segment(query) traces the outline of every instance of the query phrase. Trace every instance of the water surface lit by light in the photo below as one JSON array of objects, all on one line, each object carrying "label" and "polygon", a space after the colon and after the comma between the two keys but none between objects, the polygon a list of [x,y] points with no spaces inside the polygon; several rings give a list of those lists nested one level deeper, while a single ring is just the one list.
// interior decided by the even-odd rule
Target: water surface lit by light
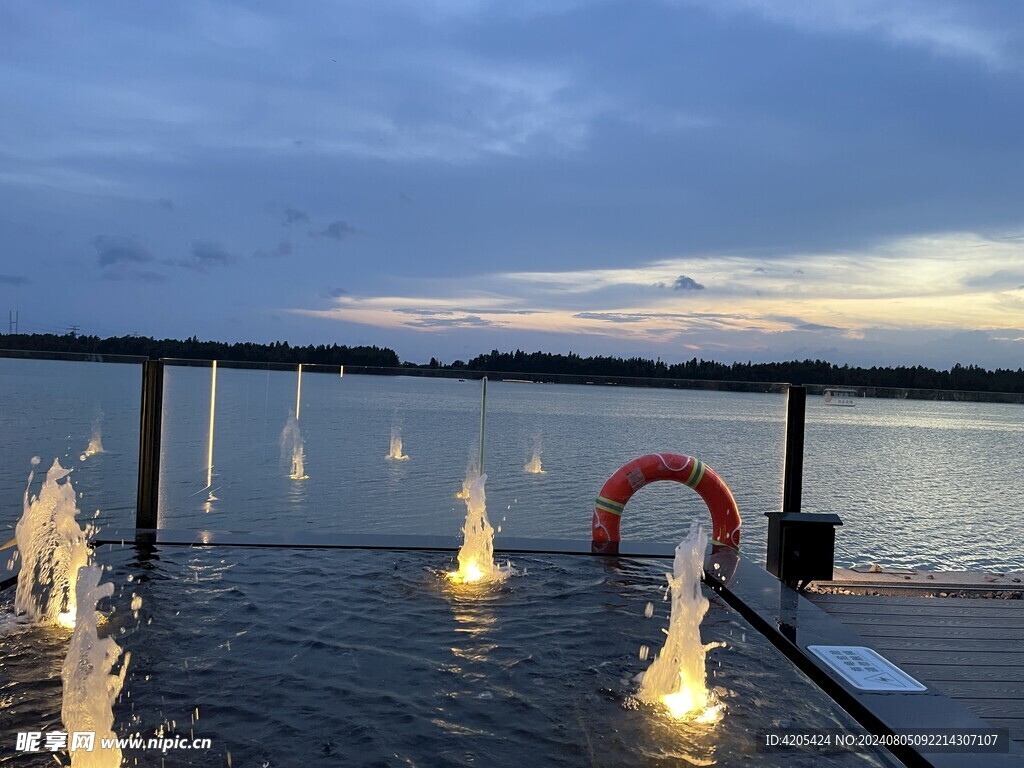
[{"label": "water surface lit by light", "polygon": [[[665,562],[524,556],[515,563],[529,574],[479,591],[455,589],[437,574],[452,568],[452,554],[410,552],[164,547],[143,550],[103,546],[96,556],[114,568],[103,577],[119,585],[101,629],[132,655],[123,694],[115,706],[115,729],[122,734],[211,737],[215,747],[207,754],[168,753],[164,766],[225,765],[228,751],[234,765],[314,765],[326,759],[344,765],[378,764],[492,766],[605,764],[625,767],[654,765],[865,766],[895,765],[877,754],[777,755],[757,752],[754,733],[789,721],[858,730],[851,720],[713,595],[702,629],[703,640],[727,644],[708,653],[708,685],[726,706],[727,718],[717,723],[681,723],[638,703],[636,676],[646,665],[636,657],[640,642],[657,648],[668,618],[662,602]],[[59,666],[67,643],[50,644],[45,630],[17,628],[0,636],[10,684],[4,691],[16,704],[0,715],[13,732],[58,720],[60,708]],[[127,764],[152,764],[151,754],[126,751]],[[657,605],[653,618],[644,617],[647,602]],[[32,766],[54,764],[45,754]]]}]

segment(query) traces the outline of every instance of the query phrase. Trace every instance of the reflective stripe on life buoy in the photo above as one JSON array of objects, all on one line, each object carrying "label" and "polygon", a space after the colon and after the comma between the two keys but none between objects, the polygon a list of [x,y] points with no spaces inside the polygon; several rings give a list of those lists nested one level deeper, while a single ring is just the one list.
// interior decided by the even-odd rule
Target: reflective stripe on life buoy
[{"label": "reflective stripe on life buoy", "polygon": [[728,486],[711,468],[696,458],[677,454],[663,453],[645,455],[631,461],[614,473],[603,486],[596,500],[592,526],[592,538],[595,545],[620,541],[620,518],[627,502],[636,491],[651,482],[662,480],[671,480],[685,484],[696,490],[708,506],[713,522],[713,545],[739,549],[741,521],[737,505]]}]

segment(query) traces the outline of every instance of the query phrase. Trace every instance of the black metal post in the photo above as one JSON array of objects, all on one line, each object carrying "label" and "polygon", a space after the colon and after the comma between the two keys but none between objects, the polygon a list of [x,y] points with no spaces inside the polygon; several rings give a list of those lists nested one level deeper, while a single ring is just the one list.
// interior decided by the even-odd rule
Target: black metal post
[{"label": "black metal post", "polygon": [[784,474],[784,483],[782,512],[799,512],[801,507],[803,458],[804,452],[806,390],[805,386],[790,386],[788,394],[786,440]]},{"label": "black metal post", "polygon": [[148,360],[143,362],[139,459],[136,522],[136,529],[156,529],[158,525],[159,481],[161,442],[163,374],[163,362],[158,360]]}]

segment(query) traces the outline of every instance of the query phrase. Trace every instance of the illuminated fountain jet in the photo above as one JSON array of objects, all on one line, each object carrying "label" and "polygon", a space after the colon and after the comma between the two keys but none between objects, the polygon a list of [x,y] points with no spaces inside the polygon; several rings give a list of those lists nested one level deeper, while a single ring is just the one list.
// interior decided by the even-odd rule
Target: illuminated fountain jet
[{"label": "illuminated fountain jet", "polygon": [[494,563],[493,548],[494,530],[487,517],[486,509],[485,486],[487,475],[483,474],[472,482],[466,502],[467,516],[463,530],[464,540],[458,554],[459,567],[457,571],[448,573],[448,577],[451,581],[461,584],[484,582],[501,582],[512,573],[511,565],[499,566]]},{"label": "illuminated fountain jet", "polygon": [[716,702],[706,686],[706,651],[721,644],[713,643],[706,646],[701,642],[700,624],[710,604],[701,589],[701,580],[707,539],[707,535],[697,523],[692,523],[688,536],[676,547],[673,574],[667,574],[671,603],[670,624],[662,650],[643,675],[638,696],[644,702],[663,705],[673,718],[706,723],[714,722],[721,718],[722,705]]},{"label": "illuminated fountain jet", "polygon": [[[15,598],[15,611],[20,620],[36,623],[59,624],[74,627],[76,612],[76,585],[79,569],[88,563],[87,531],[81,528],[76,519],[79,512],[76,503],[76,493],[69,477],[71,470],[64,469],[56,459],[47,474],[38,496],[31,496],[27,487],[23,502],[23,513],[15,529],[15,537],[21,562]],[[34,476],[33,470],[29,476],[29,486]],[[32,464],[39,464],[36,456]]]}]

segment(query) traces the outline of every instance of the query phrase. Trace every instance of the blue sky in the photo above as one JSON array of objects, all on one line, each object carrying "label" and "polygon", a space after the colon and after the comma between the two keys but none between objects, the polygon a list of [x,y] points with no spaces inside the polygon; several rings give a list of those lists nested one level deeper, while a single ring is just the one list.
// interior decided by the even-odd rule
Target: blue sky
[{"label": "blue sky", "polygon": [[411,361],[464,359],[493,348],[727,361],[818,357],[857,364],[1021,366],[1024,358],[1024,14],[1020,3],[887,0],[665,0],[661,2],[419,0],[403,2],[235,3],[184,1],[93,4],[15,1],[0,8],[0,310],[18,310],[21,331],[60,331],[241,340],[387,345]]}]

